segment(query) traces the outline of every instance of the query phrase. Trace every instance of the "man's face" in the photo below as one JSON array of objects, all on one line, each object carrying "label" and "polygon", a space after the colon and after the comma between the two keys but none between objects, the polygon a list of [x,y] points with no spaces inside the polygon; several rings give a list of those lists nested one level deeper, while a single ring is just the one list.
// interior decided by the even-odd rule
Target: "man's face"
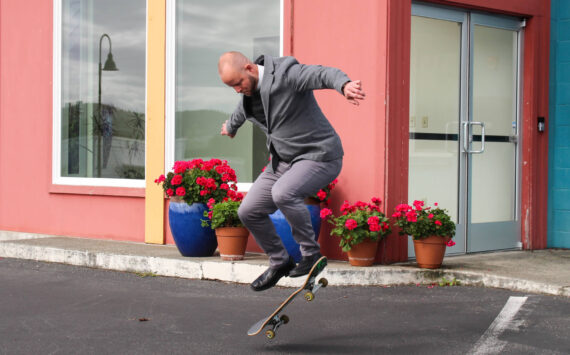
[{"label": "man's face", "polygon": [[238,93],[242,93],[247,96],[251,96],[255,89],[256,88],[258,79],[253,75],[247,67],[241,70],[236,70],[232,68],[225,67],[220,76],[222,81],[227,85],[231,87]]}]

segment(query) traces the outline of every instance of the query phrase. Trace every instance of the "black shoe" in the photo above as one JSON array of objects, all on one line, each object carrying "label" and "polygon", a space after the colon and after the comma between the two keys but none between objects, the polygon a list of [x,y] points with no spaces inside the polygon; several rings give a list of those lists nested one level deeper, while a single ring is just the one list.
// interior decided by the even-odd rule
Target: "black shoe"
[{"label": "black shoe", "polygon": [[298,277],[303,276],[308,274],[316,262],[322,257],[321,253],[317,253],[309,256],[303,256],[302,259],[295,269],[294,269],[289,273],[289,277]]},{"label": "black shoe", "polygon": [[289,275],[289,273],[296,265],[293,259],[290,257],[288,262],[281,266],[277,268],[269,268],[254,281],[250,286],[255,291],[262,291],[270,288],[276,285],[281,277]]}]

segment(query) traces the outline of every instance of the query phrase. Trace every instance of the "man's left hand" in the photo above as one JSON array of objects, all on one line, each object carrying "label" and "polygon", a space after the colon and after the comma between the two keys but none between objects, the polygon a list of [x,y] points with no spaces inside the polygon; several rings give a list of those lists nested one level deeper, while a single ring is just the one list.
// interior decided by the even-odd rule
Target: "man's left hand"
[{"label": "man's left hand", "polygon": [[346,99],[351,103],[355,105],[359,105],[359,100],[364,100],[366,95],[362,89],[362,85],[360,79],[355,81],[351,81],[347,83],[344,87],[343,93]]}]

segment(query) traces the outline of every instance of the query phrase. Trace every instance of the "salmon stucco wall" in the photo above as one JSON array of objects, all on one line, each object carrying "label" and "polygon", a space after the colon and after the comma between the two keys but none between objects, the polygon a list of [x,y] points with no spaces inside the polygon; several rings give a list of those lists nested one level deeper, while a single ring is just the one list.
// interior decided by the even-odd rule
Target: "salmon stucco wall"
[{"label": "salmon stucco wall", "polygon": [[52,185],[52,62],[53,22],[52,1],[28,0],[0,0],[0,171],[0,230],[18,231],[23,232],[136,241],[144,241],[144,189],[123,189],[88,187],[68,187]]},{"label": "salmon stucco wall", "polygon": [[[337,214],[339,206],[345,199],[352,203],[358,200],[368,201],[375,196],[384,199],[385,191],[386,79],[387,1],[369,0],[358,1],[358,6],[351,0],[339,0],[332,6],[328,0],[298,1],[289,1],[290,26],[285,28],[289,31],[290,37],[285,36],[285,54],[293,55],[303,64],[317,64],[339,68],[346,72],[352,80],[361,80],[367,97],[359,106],[350,105],[338,92],[330,90],[316,92],[316,96],[323,111],[341,137],[345,153],[343,167],[337,187],[332,196],[331,206]],[[320,239],[323,252],[330,257],[341,259],[347,258],[338,246],[338,239],[329,235],[330,226],[324,224]],[[316,16],[324,10],[326,8],[326,16]]]}]

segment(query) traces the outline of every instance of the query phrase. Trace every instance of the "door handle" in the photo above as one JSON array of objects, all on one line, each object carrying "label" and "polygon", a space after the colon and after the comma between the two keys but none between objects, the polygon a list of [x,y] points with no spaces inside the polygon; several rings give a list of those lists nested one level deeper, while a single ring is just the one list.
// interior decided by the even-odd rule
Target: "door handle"
[{"label": "door handle", "polygon": [[[462,122],[463,128],[463,147],[465,152],[469,154],[479,154],[484,153],[485,149],[485,122],[477,122],[469,121],[467,122]],[[472,130],[469,128],[476,125],[481,126],[481,150],[470,150],[470,146],[473,141],[473,137]]]}]

